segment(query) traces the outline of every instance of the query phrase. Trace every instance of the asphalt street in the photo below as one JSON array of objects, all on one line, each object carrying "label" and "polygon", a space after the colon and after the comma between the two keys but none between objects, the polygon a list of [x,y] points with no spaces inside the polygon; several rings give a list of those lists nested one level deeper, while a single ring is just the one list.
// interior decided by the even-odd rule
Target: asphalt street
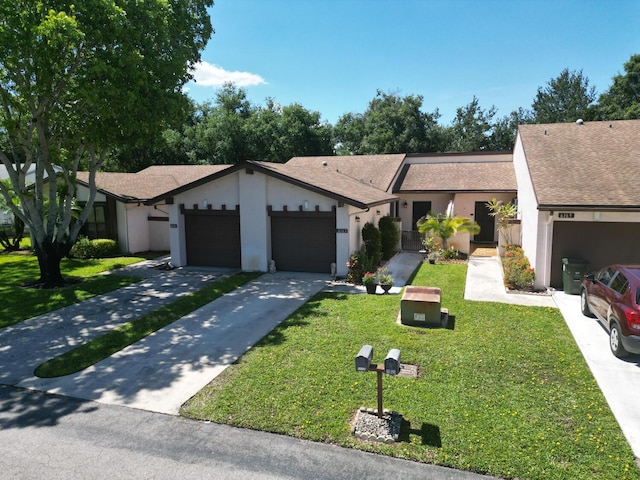
[{"label": "asphalt street", "polygon": [[185,419],[180,417],[54,395],[7,386],[0,386],[0,472],[3,479],[93,480],[112,479],[259,479],[382,479],[399,478],[405,480],[476,480],[491,478],[471,473],[391,458],[319,443],[309,442],[289,437]]}]

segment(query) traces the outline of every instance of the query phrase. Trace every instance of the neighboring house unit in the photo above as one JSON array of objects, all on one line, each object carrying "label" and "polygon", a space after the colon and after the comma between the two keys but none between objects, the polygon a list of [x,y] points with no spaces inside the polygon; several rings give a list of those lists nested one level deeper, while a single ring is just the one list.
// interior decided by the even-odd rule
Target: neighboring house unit
[{"label": "neighboring house unit", "polygon": [[640,237],[640,197],[636,183],[640,178],[640,120],[623,121],[589,122],[520,126],[514,148],[513,159],[518,185],[518,201],[523,249],[535,270],[537,287],[562,287],[562,258],[581,258],[590,262],[593,269],[612,263],[640,263],[640,250],[636,242]]},{"label": "neighboring house unit", "polygon": [[416,222],[428,212],[445,213],[470,218],[476,221],[482,227],[478,235],[472,235],[462,232],[453,237],[449,243],[463,253],[470,253],[471,243],[497,243],[498,234],[495,218],[491,216],[486,204],[494,198],[507,204],[516,198],[517,187],[511,152],[478,152],[474,153],[408,154],[392,192],[401,198],[401,207],[397,214],[402,222],[403,230],[412,231],[417,230]]},{"label": "neighboring house unit", "polygon": [[[229,167],[228,165],[178,165],[176,166],[153,166],[136,173],[97,172],[96,177],[97,193],[91,213],[83,227],[81,234],[91,238],[110,238],[116,240],[121,251],[127,253],[136,253],[146,251],[169,251],[169,235],[168,212],[161,206],[148,206],[143,202],[162,193]],[[82,206],[87,201],[89,192],[88,186],[89,172],[78,172],[78,201]]]}]

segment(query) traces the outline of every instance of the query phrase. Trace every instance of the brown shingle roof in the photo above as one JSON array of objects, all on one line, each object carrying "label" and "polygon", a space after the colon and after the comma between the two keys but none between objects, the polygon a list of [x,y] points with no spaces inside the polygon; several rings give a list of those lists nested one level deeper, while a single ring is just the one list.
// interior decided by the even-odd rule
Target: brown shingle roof
[{"label": "brown shingle roof", "polygon": [[387,154],[385,155],[370,155],[336,156],[296,157],[289,160],[285,165],[292,166],[300,166],[308,168],[322,168],[339,172],[358,180],[376,187],[381,190],[388,191],[406,156],[405,154]]},{"label": "brown shingle roof", "polygon": [[486,162],[454,162],[409,164],[404,167],[399,185],[393,192],[397,193],[426,192],[461,192],[465,191],[472,192],[515,192],[517,188],[515,173],[512,161],[488,161]]},{"label": "brown shingle roof", "polygon": [[635,185],[640,176],[640,120],[624,120],[626,121],[585,122],[582,126],[574,123],[519,126],[519,132],[536,196],[541,208],[557,206],[627,208],[640,206],[640,196]]},{"label": "brown shingle roof", "polygon": [[250,162],[262,168],[265,173],[270,172],[281,179],[342,200],[350,204],[364,208],[393,201],[396,197],[380,189],[372,184],[357,180],[348,175],[329,167],[310,168],[303,164],[292,165],[288,162],[283,164],[264,162]]},{"label": "brown shingle roof", "polygon": [[[99,190],[116,197],[123,201],[144,201],[158,196],[182,186],[229,168],[232,165],[162,165],[149,167],[137,173],[98,172],[96,176],[96,185]],[[89,172],[78,172],[78,180],[88,184]]]}]

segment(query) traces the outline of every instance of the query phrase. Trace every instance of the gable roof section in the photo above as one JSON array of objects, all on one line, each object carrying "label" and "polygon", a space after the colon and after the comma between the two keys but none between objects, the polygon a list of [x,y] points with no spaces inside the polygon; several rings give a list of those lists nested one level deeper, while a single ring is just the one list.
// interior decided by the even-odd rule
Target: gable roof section
[{"label": "gable roof section", "polygon": [[287,166],[314,168],[337,171],[358,181],[369,184],[381,190],[389,191],[392,183],[404,161],[406,154],[387,154],[385,155],[369,155],[335,156],[295,157],[286,162]]},{"label": "gable roof section", "polygon": [[[166,192],[209,176],[230,167],[230,165],[161,165],[149,167],[137,173],[96,172],[96,185],[99,191],[124,202],[142,202],[161,195]],[[84,184],[88,186],[89,172],[78,172],[77,179]]]},{"label": "gable roof section", "polygon": [[360,208],[366,208],[390,202],[398,199],[393,195],[389,194],[372,184],[357,180],[339,171],[334,170],[329,167],[310,168],[304,165],[294,165],[263,162],[250,162],[260,167],[262,172],[288,182]]},{"label": "gable roof section", "polygon": [[161,194],[148,200],[147,204],[157,203],[162,200],[210,182],[243,169],[251,169],[311,191],[313,191],[360,208],[366,208],[390,202],[397,199],[396,197],[368,184],[361,182],[334,170],[323,168],[310,168],[303,166],[266,162],[246,161],[241,162],[208,176],[204,177]]},{"label": "gable roof section", "polygon": [[412,163],[404,166],[393,193],[415,193],[438,192],[446,193],[463,192],[517,192],[517,186],[513,161],[476,161],[472,162],[428,163]]},{"label": "gable roof section", "polygon": [[635,182],[640,176],[640,120],[617,121],[553,124],[523,125],[519,127],[519,133],[533,186],[540,209],[566,208],[605,209],[619,209],[640,208],[640,199]]}]

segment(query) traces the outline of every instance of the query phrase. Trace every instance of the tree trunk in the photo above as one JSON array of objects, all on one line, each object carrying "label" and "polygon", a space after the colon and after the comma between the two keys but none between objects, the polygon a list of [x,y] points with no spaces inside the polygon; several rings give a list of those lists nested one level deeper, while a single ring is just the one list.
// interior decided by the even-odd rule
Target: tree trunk
[{"label": "tree trunk", "polygon": [[63,245],[49,243],[43,246],[36,245],[35,249],[38,260],[40,272],[40,277],[35,284],[43,288],[56,288],[67,285],[61,273],[60,264],[62,259],[66,254],[66,250]]}]

